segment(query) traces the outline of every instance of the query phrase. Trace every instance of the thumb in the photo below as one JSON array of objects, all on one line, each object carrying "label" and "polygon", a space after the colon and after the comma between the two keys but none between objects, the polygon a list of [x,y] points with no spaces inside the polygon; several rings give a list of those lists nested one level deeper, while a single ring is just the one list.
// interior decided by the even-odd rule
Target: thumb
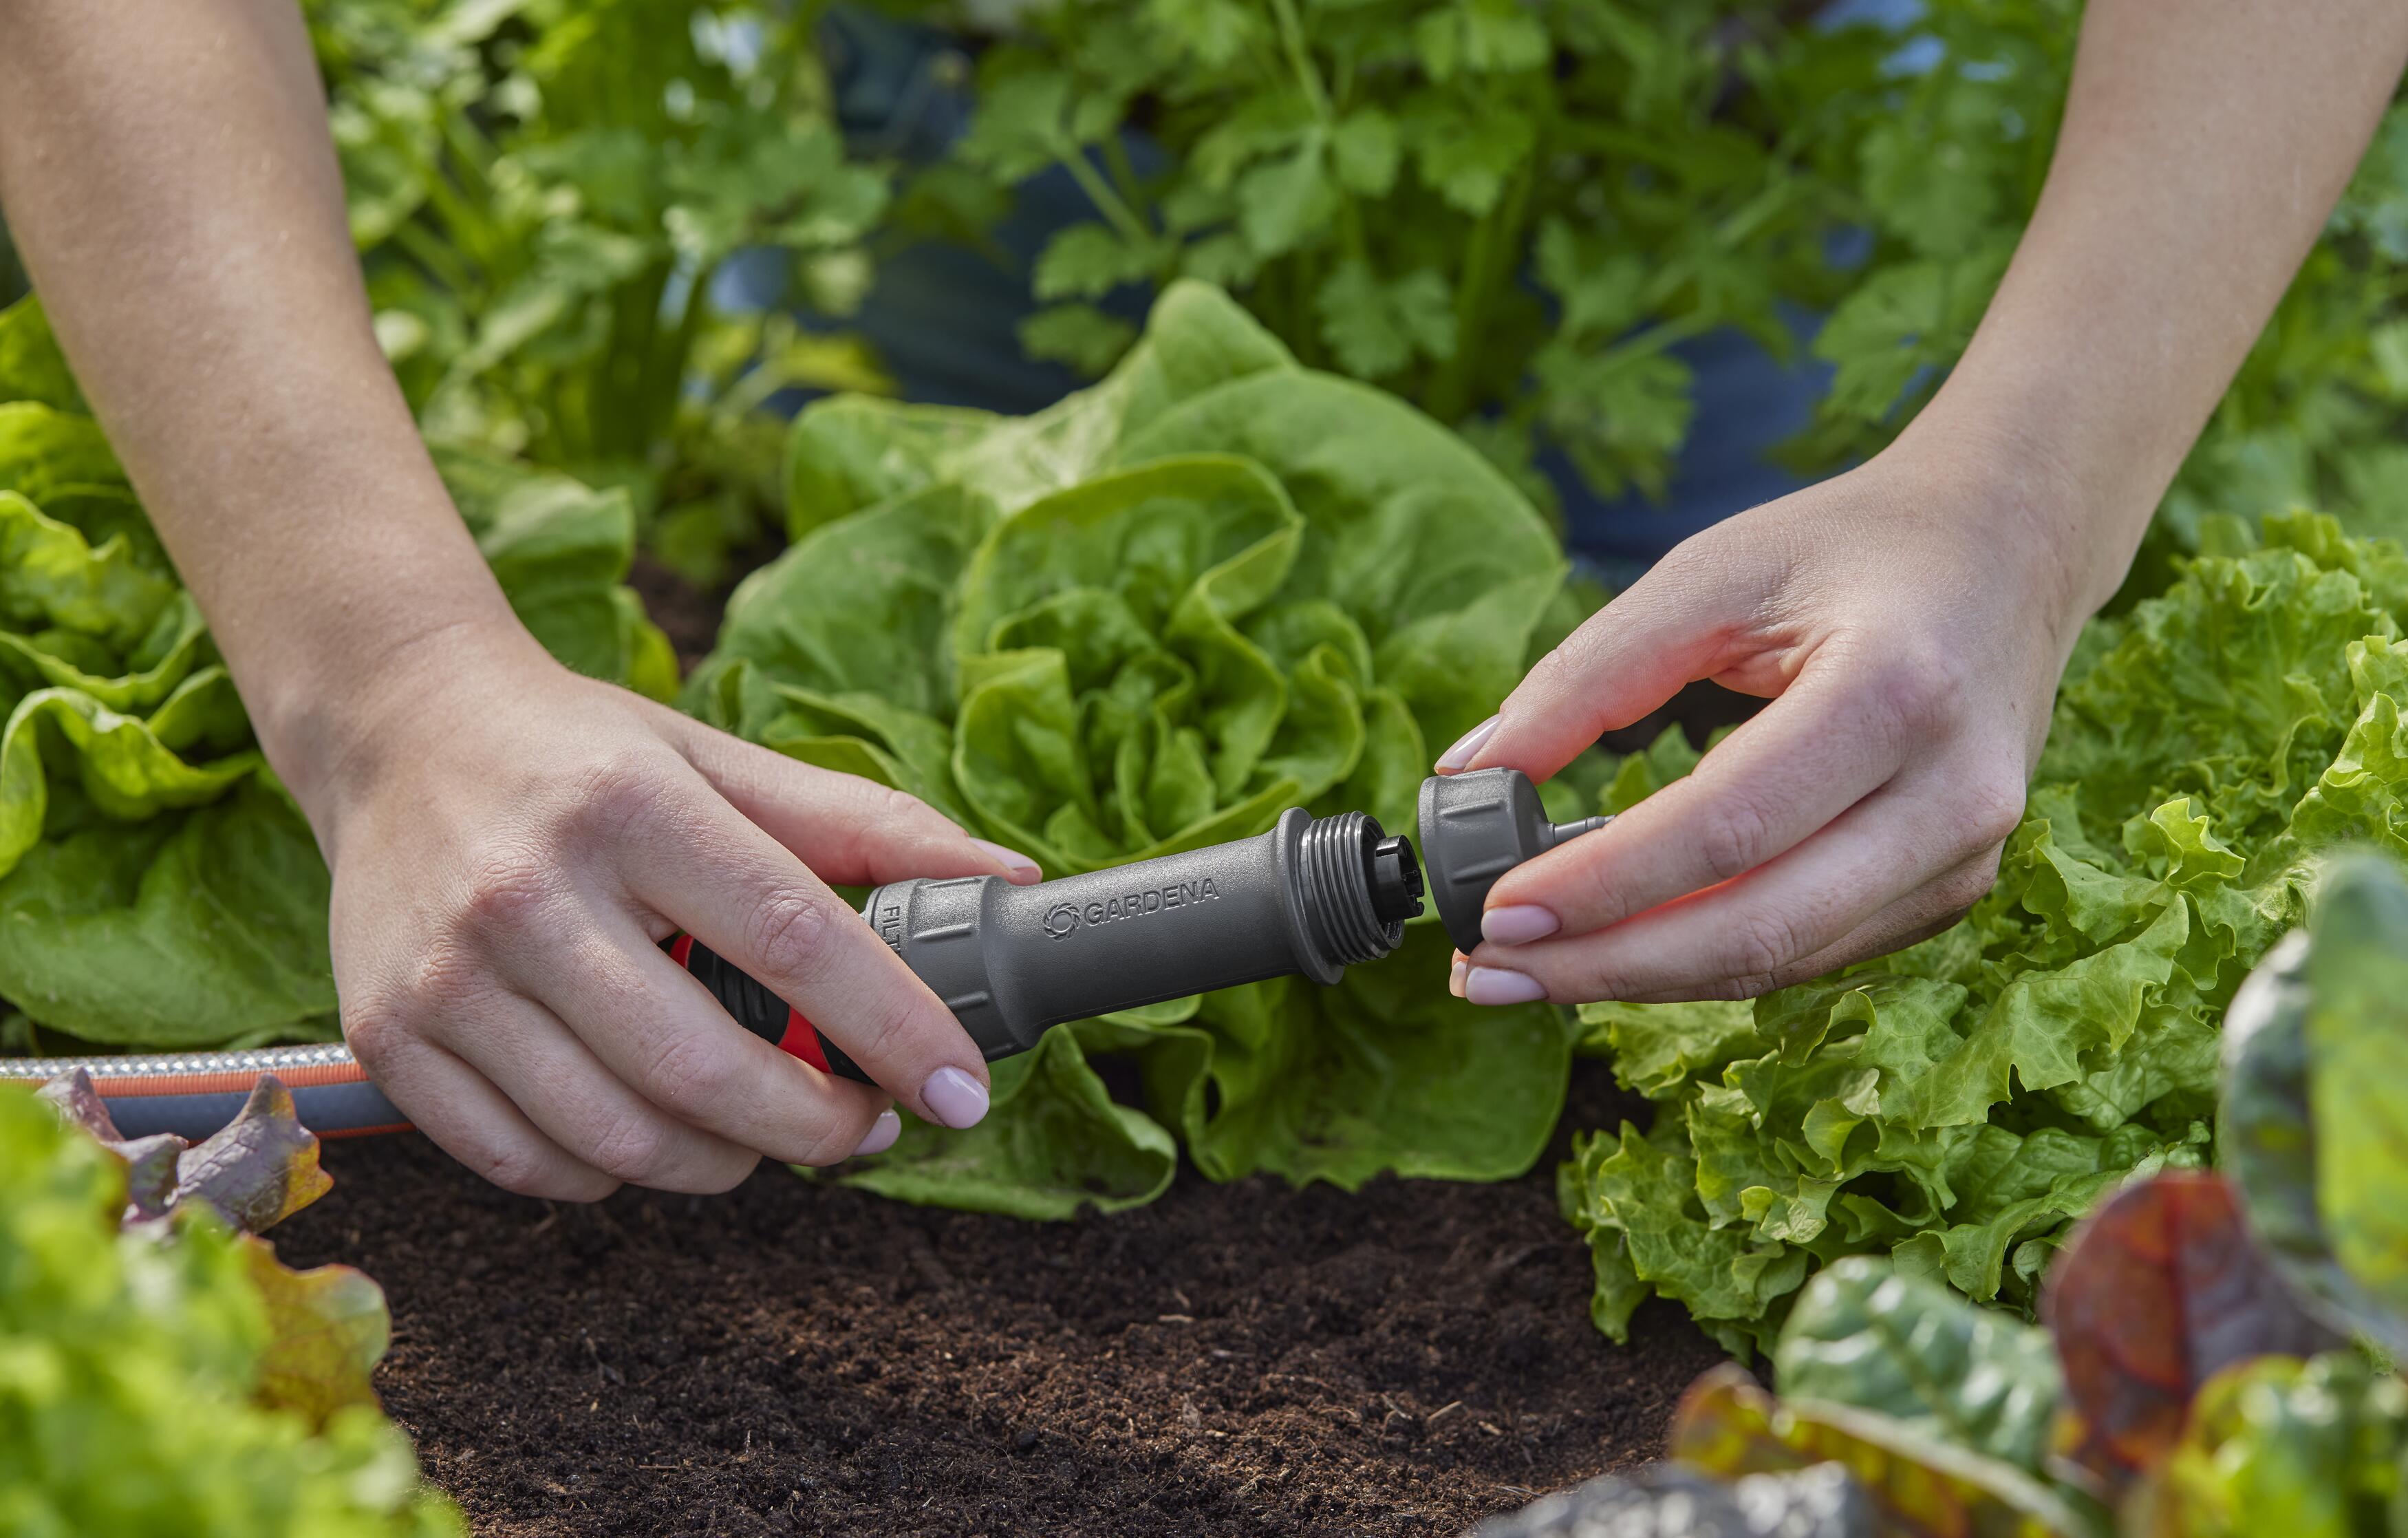
[{"label": "thumb", "polygon": [[1042,879],[1037,863],[1025,855],[972,835],[916,797],[865,778],[810,765],[681,717],[673,740],[684,756],[738,812],[796,855],[821,880],[836,884],[875,884],[918,877],[1001,875],[1018,885]]},{"label": "thumb", "polygon": [[1509,766],[1542,782],[1609,731],[1633,725],[1665,703],[1685,683],[1719,673],[1736,652],[1746,617],[1727,572],[1706,572],[1700,560],[1676,549],[1637,582],[1616,597],[1533,667],[1490,723],[1455,746],[1440,764],[1441,773]]}]

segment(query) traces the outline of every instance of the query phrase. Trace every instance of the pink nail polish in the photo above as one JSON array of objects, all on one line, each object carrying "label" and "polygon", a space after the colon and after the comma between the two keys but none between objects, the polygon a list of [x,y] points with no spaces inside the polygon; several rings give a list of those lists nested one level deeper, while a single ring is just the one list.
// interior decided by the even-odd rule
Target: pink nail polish
[{"label": "pink nail polish", "polygon": [[1550,911],[1538,905],[1505,905],[1486,910],[1482,918],[1482,933],[1484,940],[1497,944],[1512,945],[1527,943],[1555,933],[1560,927],[1560,920]]},{"label": "pink nail polish", "polygon": [[1441,773],[1454,773],[1467,767],[1494,734],[1501,721],[1501,715],[1492,715],[1455,741],[1438,760],[1435,769]]},{"label": "pink nail polish", "polygon": [[1545,997],[1545,988],[1538,980],[1526,974],[1509,970],[1472,965],[1466,977],[1465,996],[1469,1002],[1488,1007],[1533,1002]]},{"label": "pink nail polish", "polygon": [[874,1120],[871,1128],[854,1151],[853,1157],[881,1153],[894,1146],[899,1137],[901,1125],[898,1114],[891,1108],[881,1113]]},{"label": "pink nail polish", "polygon": [[1007,879],[1016,885],[1028,885],[1041,880],[1042,872],[1038,864],[1030,857],[993,841],[971,837],[969,842],[1007,868]]},{"label": "pink nail polish", "polygon": [[987,1086],[960,1068],[946,1065],[933,1072],[924,1085],[921,1097],[929,1113],[942,1125],[954,1129],[965,1129],[977,1124],[986,1114],[991,1100]]},{"label": "pink nail polish", "polygon": [[1469,962],[1459,957],[1452,963],[1449,985],[1450,994],[1458,999],[1464,998]]}]

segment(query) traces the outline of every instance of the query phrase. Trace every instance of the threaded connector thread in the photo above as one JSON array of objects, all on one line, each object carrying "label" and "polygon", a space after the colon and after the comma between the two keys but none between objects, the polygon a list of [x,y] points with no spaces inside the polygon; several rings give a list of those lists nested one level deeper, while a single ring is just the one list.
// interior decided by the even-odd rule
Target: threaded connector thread
[{"label": "threaded connector thread", "polygon": [[1383,957],[1401,942],[1402,923],[1383,923],[1377,913],[1372,890],[1371,856],[1383,835],[1377,822],[1358,811],[1313,821],[1297,844],[1299,875],[1307,924],[1314,942],[1332,965],[1345,966]]}]

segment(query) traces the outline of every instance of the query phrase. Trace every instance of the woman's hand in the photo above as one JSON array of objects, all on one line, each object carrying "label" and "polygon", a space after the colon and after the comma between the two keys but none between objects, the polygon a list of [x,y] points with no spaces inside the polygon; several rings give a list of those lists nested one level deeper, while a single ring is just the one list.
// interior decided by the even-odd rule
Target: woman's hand
[{"label": "woman's hand", "polygon": [[1499,712],[1440,761],[1440,772],[1509,765],[1544,780],[1605,731],[1635,723],[1695,678],[1773,700],[1705,756],[1695,771],[1597,830],[1508,872],[1488,895],[1482,944],[1455,968],[1455,990],[1477,1003],[1747,998],[1914,941],[1950,924],[1989,888],[2046,730],[2053,692],[2081,622],[2112,587],[2122,559],[2089,559],[2065,494],[1980,453],[1917,453],[1904,443],[1856,471],[1730,519],[1685,541],[1535,668]]},{"label": "woman's hand", "polygon": [[373,697],[345,702],[339,723],[317,722],[311,748],[279,753],[333,867],[332,949],[346,1038],[393,1101],[457,1158],[510,1190],[562,1199],[598,1199],[623,1182],[697,1193],[738,1183],[760,1157],[819,1165],[889,1145],[899,1128],[885,1094],[810,1069],[744,1030],[656,944],[682,927],[794,1004],[919,1116],[953,1128],[973,1125],[986,1111],[987,1076],[979,1052],[953,1016],[827,884],[999,873],[1023,884],[1039,878],[1033,862],[976,840],[920,801],[863,780],[798,764],[558,666],[513,624],[443,630],[408,648],[380,671]]},{"label": "woman's hand", "polygon": [[2395,92],[2408,48],[2408,7],[2367,0],[2316,9],[2314,26],[2278,0],[2175,8],[2145,0],[2090,0],[2045,188],[1970,346],[1893,447],[1857,471],[1733,519],[1686,542],[1544,661],[1507,701],[1498,720],[1449,750],[1442,771],[1501,765],[1549,775],[1606,729],[1632,724],[1694,677],[1777,698],[1680,782],[1597,831],[1506,874],[1488,897],[1485,935],[1455,984],[1473,1000],[1732,998],[1808,977],[1940,929],[1987,888],[2044,734],[2053,690],[2081,621],[2112,593],[2160,497],[2315,237]]}]

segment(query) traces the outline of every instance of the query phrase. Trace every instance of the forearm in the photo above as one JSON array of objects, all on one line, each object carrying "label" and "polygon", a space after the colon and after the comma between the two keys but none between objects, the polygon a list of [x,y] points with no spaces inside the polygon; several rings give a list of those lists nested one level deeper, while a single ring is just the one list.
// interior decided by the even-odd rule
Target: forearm
[{"label": "forearm", "polygon": [[2064,122],[2044,194],[1965,358],[1900,445],[1944,453],[1971,451],[2029,474],[2060,521],[2069,617],[2077,620],[2111,595],[2156,505],[2325,223],[2389,100],[2408,51],[2408,5],[2386,0],[2093,0],[2087,8]]},{"label": "forearm", "polygon": [[433,635],[512,624],[508,608],[439,482],[373,337],[305,29],[293,0],[0,0],[0,201],[76,372],[241,685],[262,740],[287,776],[308,777],[337,754],[347,711],[365,698],[378,662]]}]

